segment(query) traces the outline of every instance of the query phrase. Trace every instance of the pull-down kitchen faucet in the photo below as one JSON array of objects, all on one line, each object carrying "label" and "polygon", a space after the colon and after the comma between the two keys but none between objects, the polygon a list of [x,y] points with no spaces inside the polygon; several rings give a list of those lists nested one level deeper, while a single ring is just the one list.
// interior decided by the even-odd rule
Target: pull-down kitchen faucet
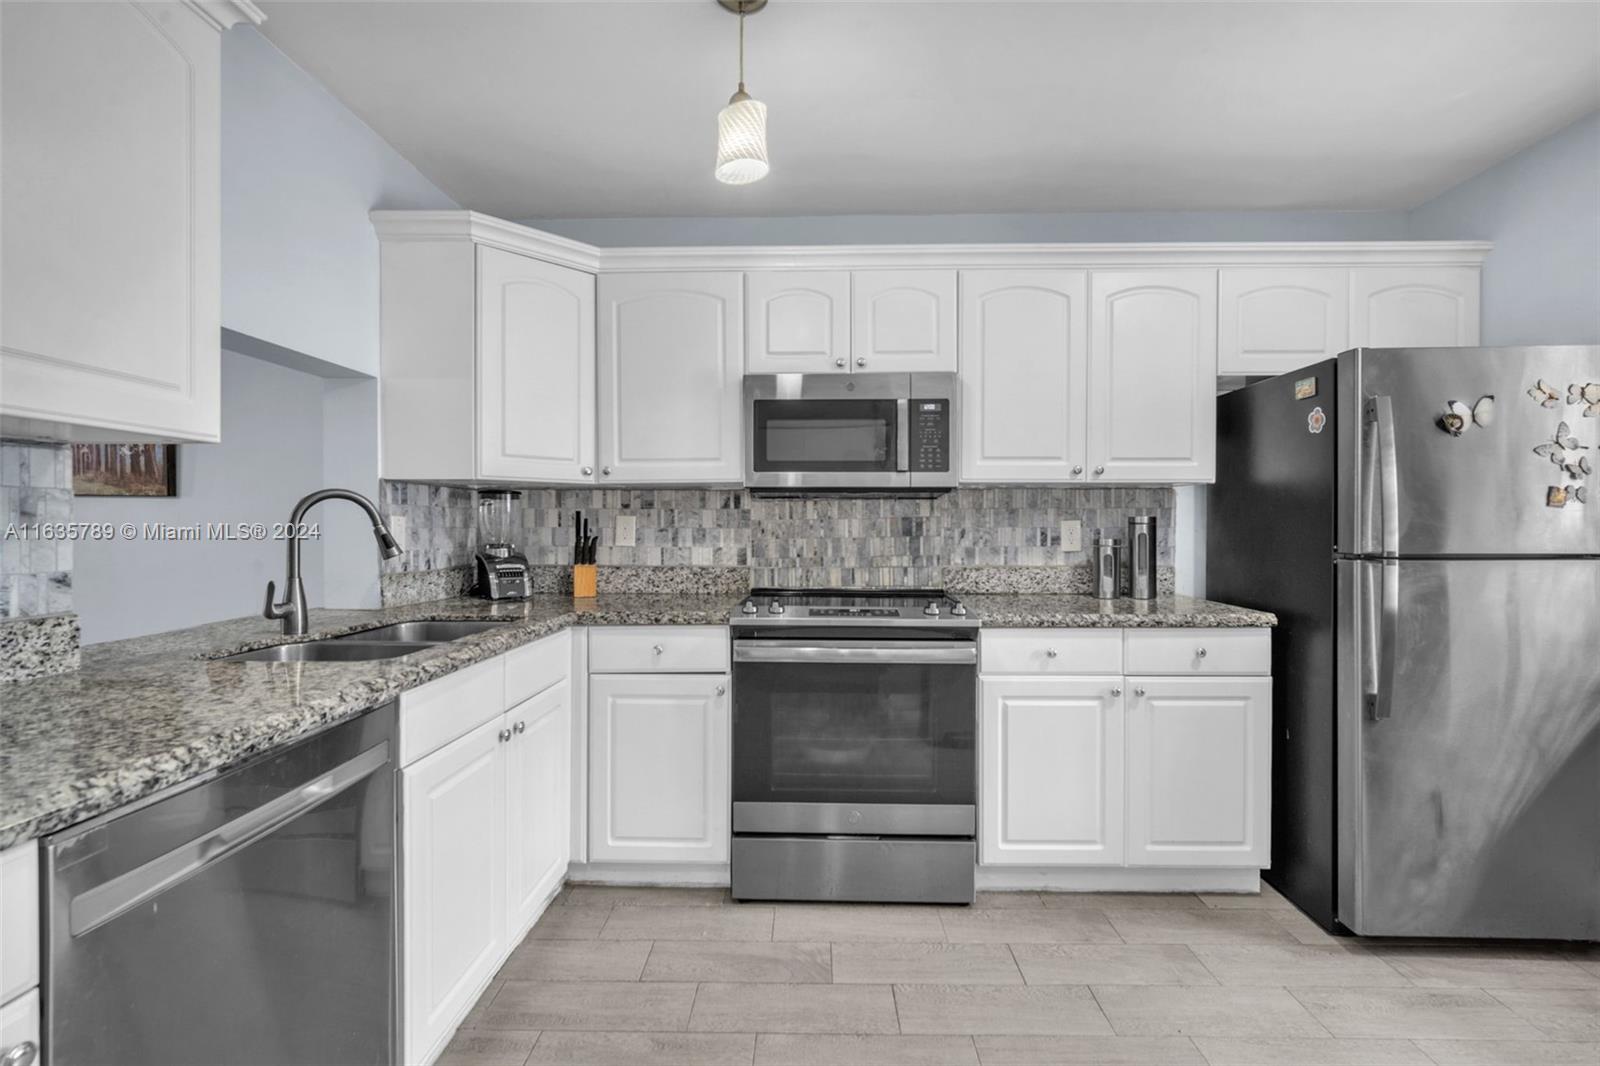
[{"label": "pull-down kitchen faucet", "polygon": [[317,491],[302,498],[293,509],[288,529],[286,586],[287,600],[275,603],[275,582],[268,581],[264,617],[271,619],[282,618],[283,634],[290,636],[304,636],[308,630],[307,605],[301,573],[301,547],[300,530],[304,516],[311,507],[327,499],[342,499],[358,505],[366,512],[373,524],[373,532],[382,558],[390,559],[400,555],[400,548],[373,504],[367,497],[349,490],[333,488]]}]

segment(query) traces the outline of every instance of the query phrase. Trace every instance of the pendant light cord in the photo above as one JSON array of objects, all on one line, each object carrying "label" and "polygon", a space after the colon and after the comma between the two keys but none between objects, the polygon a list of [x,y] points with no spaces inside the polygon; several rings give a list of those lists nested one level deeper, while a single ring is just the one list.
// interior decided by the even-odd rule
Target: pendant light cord
[{"label": "pendant light cord", "polygon": [[741,1],[739,12],[739,65],[738,92],[745,92],[744,75],[744,37],[745,15],[744,5]]}]

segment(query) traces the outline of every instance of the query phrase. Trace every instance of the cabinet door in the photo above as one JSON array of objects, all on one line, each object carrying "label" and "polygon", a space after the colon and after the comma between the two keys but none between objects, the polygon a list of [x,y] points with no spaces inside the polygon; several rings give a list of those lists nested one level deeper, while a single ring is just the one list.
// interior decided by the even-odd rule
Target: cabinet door
[{"label": "cabinet door", "polygon": [[1271,679],[1255,677],[1127,678],[1128,865],[1217,866],[1268,867],[1270,860],[1270,751]]},{"label": "cabinet door", "polygon": [[594,385],[595,359],[594,312],[595,276],[490,247],[478,248],[478,460],[480,477],[543,482],[590,482],[593,478],[595,439]]},{"label": "cabinet door", "polygon": [[1476,346],[1479,342],[1479,270],[1468,267],[1405,268],[1399,267],[1362,267],[1352,270],[1350,333],[1352,346],[1389,347]]},{"label": "cabinet door", "polygon": [[852,369],[863,372],[954,372],[957,368],[956,306],[957,276],[955,270],[866,270],[852,273]]},{"label": "cabinet door", "polygon": [[726,675],[596,675],[590,678],[589,708],[591,729],[589,861],[726,862],[729,854],[729,707]]},{"label": "cabinet door", "polygon": [[506,746],[507,945],[515,944],[539,916],[545,903],[565,879],[570,845],[570,770],[571,688],[565,680],[507,711],[504,721],[513,734]]},{"label": "cabinet door", "polygon": [[1087,310],[1087,272],[1046,270],[972,270],[960,274],[962,480],[980,482],[1046,482],[1083,480],[1086,460]]},{"label": "cabinet door", "polygon": [[1225,374],[1271,375],[1293,370],[1334,356],[1349,347],[1349,271],[1344,268],[1276,268],[1222,268],[1219,273],[1219,312],[1218,372]]},{"label": "cabinet door", "polygon": [[599,280],[599,409],[601,482],[634,484],[655,482],[736,483],[742,479],[743,275],[736,273],[604,274]]},{"label": "cabinet door", "polygon": [[91,440],[218,440],[220,436],[220,39],[216,27],[184,3],[0,4],[4,152],[0,216],[0,287],[6,296],[0,360],[5,382],[0,432]]},{"label": "cabinet door", "polygon": [[[35,987],[0,1007],[0,1060],[7,1063],[40,1062],[38,1053],[42,1043],[40,997],[39,991]],[[30,1045],[33,1054],[28,1054]]]},{"label": "cabinet door", "polygon": [[799,373],[844,373],[850,370],[850,274],[845,271],[760,271],[745,274],[746,314],[747,319],[746,372],[752,374]]},{"label": "cabinet door", "polygon": [[1207,482],[1215,479],[1216,275],[1214,270],[1176,269],[1172,270],[1095,272],[1091,281],[1091,306],[1088,429],[1090,480],[1120,482]]},{"label": "cabinet door", "polygon": [[981,683],[980,862],[986,864],[1070,865],[1120,865],[1123,861],[1123,702],[1120,678],[985,678]]},{"label": "cabinet door", "polygon": [[505,907],[504,776],[503,716],[498,717],[401,771],[404,1038],[406,1062],[430,1061],[497,969],[502,957]]}]

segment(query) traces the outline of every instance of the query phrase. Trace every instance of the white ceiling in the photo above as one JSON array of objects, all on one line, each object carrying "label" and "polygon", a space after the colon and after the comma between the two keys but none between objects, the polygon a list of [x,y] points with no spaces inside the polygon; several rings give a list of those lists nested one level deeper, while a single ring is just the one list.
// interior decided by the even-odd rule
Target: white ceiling
[{"label": "white ceiling", "polygon": [[775,0],[747,22],[748,89],[769,105],[771,177],[755,185],[729,188],[712,179],[716,116],[736,82],[736,20],[710,0],[541,3],[266,3],[264,32],[461,204],[504,217],[1409,208],[1600,106],[1600,5],[1589,3],[1046,3]]}]

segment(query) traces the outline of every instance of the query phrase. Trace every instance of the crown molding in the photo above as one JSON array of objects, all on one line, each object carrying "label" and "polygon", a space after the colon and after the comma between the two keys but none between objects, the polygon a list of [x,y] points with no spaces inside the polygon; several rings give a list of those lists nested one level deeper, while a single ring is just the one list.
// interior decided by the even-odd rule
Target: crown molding
[{"label": "crown molding", "polygon": [[972,244],[736,246],[601,248],[469,210],[408,211],[378,210],[369,214],[381,241],[444,241],[467,240],[591,272],[710,271],[720,270],[926,268],[1134,268],[1156,266],[1330,266],[1353,265],[1423,266],[1480,266],[1493,245],[1483,241],[1438,241]]},{"label": "crown molding", "polygon": [[265,21],[267,15],[251,0],[184,0],[185,4],[221,32],[241,22],[259,25]]}]

